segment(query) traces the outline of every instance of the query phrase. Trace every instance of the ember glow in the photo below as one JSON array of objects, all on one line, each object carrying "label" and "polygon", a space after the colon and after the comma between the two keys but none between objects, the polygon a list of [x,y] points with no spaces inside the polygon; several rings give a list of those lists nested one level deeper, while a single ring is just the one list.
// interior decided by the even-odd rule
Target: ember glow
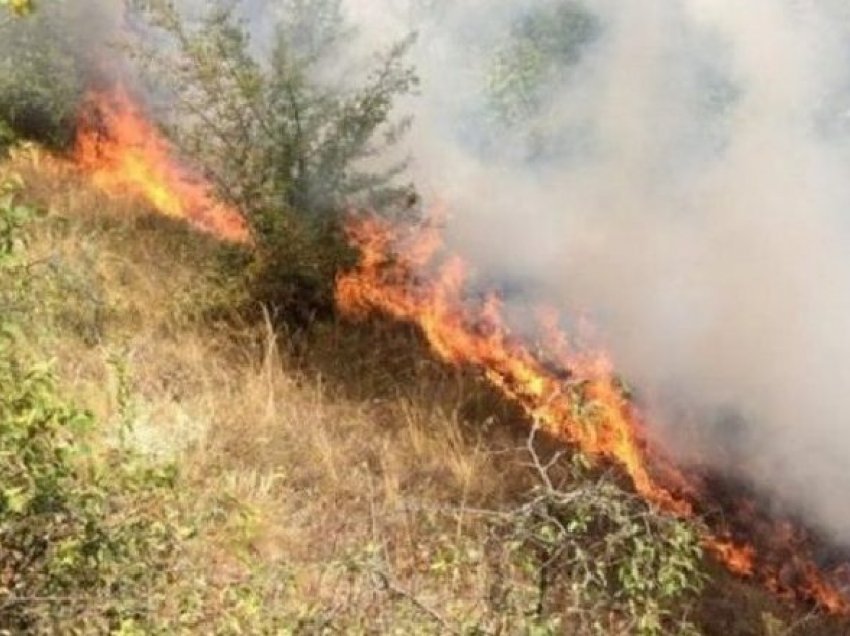
[{"label": "ember glow", "polygon": [[225,240],[242,243],[250,242],[248,227],[239,210],[216,199],[213,186],[205,179],[179,160],[172,146],[143,115],[141,110],[122,88],[108,92],[91,92],[85,100],[79,123],[74,157],[78,166],[90,175],[94,184],[109,195],[140,197],[165,216],[184,220],[195,227]]},{"label": "ember glow", "polygon": [[464,261],[444,250],[438,225],[427,221],[420,225],[394,225],[370,215],[353,216],[346,229],[350,241],[360,252],[360,264],[337,281],[337,303],[344,313],[358,320],[376,312],[418,326],[437,355],[448,363],[476,368],[510,400],[518,404],[540,429],[598,459],[618,466],[629,476],[637,492],[658,509],[676,516],[705,518],[704,547],[736,575],[756,580],[781,597],[813,602],[831,613],[850,614],[850,600],[840,591],[848,586],[847,567],[834,559],[820,567],[813,537],[786,520],[777,521],[759,510],[753,499],[729,503],[712,476],[679,468],[657,440],[651,439],[640,411],[624,396],[607,353],[578,347],[559,329],[557,316],[541,310],[539,324],[542,342],[533,345],[510,328],[498,295],[473,296],[468,289],[469,276]]}]

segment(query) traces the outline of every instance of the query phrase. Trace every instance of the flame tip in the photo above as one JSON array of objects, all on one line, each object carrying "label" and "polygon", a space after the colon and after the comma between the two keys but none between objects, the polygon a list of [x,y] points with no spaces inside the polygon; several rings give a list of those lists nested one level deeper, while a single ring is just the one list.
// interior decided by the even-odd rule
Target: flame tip
[{"label": "flame tip", "polygon": [[213,185],[179,159],[172,145],[145,117],[140,107],[124,86],[118,85],[109,90],[91,89],[84,98],[78,122],[74,156],[77,165],[89,175],[94,185],[111,196],[129,196],[141,198],[163,215],[184,220],[196,228],[230,242],[251,244],[252,240],[248,226],[239,210],[215,198]]}]

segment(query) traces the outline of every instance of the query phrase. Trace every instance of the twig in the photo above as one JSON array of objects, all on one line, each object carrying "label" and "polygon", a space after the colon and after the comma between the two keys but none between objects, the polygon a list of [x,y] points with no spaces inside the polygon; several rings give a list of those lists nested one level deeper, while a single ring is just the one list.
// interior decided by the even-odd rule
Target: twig
[{"label": "twig", "polygon": [[526,447],[532,460],[532,465],[535,469],[546,487],[547,492],[551,493],[555,490],[548,473],[551,465],[544,466],[541,462],[540,457],[535,447],[535,442],[537,434],[539,430],[539,426],[536,422],[532,427],[526,442]]},{"label": "twig", "polygon": [[786,630],[782,632],[782,636],[790,636],[798,631],[797,630],[818,616],[818,612],[814,610],[811,611],[800,619],[789,626]]},{"label": "twig", "polygon": [[468,515],[488,517],[503,518],[510,517],[513,512],[508,510],[502,511],[464,506],[461,508],[454,506],[444,506],[426,505],[415,502],[409,502],[395,510],[382,513],[382,516],[387,516],[393,514],[402,514],[412,512],[434,513],[457,516],[462,515],[468,516]]},{"label": "twig", "polygon": [[392,594],[406,600],[426,614],[435,622],[440,625],[443,633],[460,635],[460,632],[453,628],[445,618],[435,610],[426,604],[410,592],[398,584],[387,571],[379,569],[375,569],[375,573],[380,579],[386,590]]}]

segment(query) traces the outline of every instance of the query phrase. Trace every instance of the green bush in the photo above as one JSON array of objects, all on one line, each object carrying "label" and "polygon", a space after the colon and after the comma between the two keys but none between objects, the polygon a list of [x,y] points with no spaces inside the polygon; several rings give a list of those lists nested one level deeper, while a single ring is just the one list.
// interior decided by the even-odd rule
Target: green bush
[{"label": "green bush", "polygon": [[[97,452],[88,446],[95,428],[92,416],[62,399],[47,365],[31,363],[20,347],[14,312],[4,311],[0,320],[0,630],[41,632],[85,627],[89,631],[106,631],[147,615],[147,590],[155,587],[173,561],[182,532],[175,514],[175,472],[172,466],[153,466],[127,449],[105,447]],[[28,293],[23,231],[33,211],[17,202],[15,182],[7,182],[0,190],[0,276],[4,279],[2,301],[8,308]]]},{"label": "green bush", "polygon": [[0,120],[0,156],[3,156],[7,151],[14,144],[17,139],[17,137],[13,129],[6,121]]},{"label": "green bush", "polygon": [[337,271],[350,262],[350,254],[338,231],[339,212],[352,200],[371,203],[393,200],[402,193],[393,180],[402,167],[401,163],[376,172],[364,168],[364,161],[396,142],[406,129],[407,120],[391,121],[395,99],[414,90],[417,80],[404,58],[412,39],[402,41],[370,59],[371,69],[359,82],[328,82],[320,76],[340,55],[349,32],[339,0],[290,0],[264,9],[273,34],[268,42],[253,42],[238,15],[243,3],[232,3],[228,9],[216,7],[192,21],[164,0],[137,0],[136,4],[161,37],[132,46],[152,82],[172,93],[170,130],[180,147],[208,171],[223,193],[248,215],[257,243],[249,270],[253,304],[271,305],[282,318],[300,324],[333,311],[332,289]]},{"label": "green bush", "polygon": [[537,115],[549,92],[563,87],[568,72],[580,59],[584,49],[598,35],[600,27],[593,15],[580,3],[569,0],[559,0],[524,11],[513,24],[509,36],[494,53],[488,78],[488,102],[495,116],[497,126],[525,126]]},{"label": "green bush", "polygon": [[170,105],[172,131],[180,144],[214,175],[217,184],[249,214],[260,237],[274,233],[278,215],[286,209],[304,213],[336,212],[350,196],[380,195],[400,169],[399,164],[380,172],[365,170],[361,160],[374,156],[399,139],[408,121],[390,121],[396,99],[414,90],[418,80],[404,58],[413,38],[405,39],[369,60],[370,70],[356,83],[348,78],[330,82],[321,75],[337,62],[349,32],[339,0],[290,0],[263,8],[273,34],[268,42],[254,42],[239,17],[240,2],[210,10],[198,21],[191,21],[165,0],[136,0],[136,4],[162,36],[152,44],[143,41],[134,48],[139,58],[150,71],[149,80],[170,90],[175,99]]},{"label": "green bush", "polygon": [[529,439],[529,451],[540,479],[523,504],[511,512],[496,515],[492,535],[498,583],[494,592],[502,611],[519,612],[573,633],[588,634],[632,633],[648,636],[663,634],[697,634],[697,629],[687,619],[706,581],[702,568],[702,552],[696,525],[660,513],[606,479],[595,478],[580,455],[556,474],[559,454],[546,464],[536,452],[533,433]]},{"label": "green bush", "polygon": [[32,0],[0,0],[0,6],[11,12],[11,14],[20,17],[25,16],[31,13],[33,9],[33,4]]},{"label": "green bush", "polygon": [[24,256],[25,237],[24,226],[36,214],[33,209],[18,202],[17,193],[22,184],[16,176],[0,181],[0,275],[2,283],[0,287],[0,334],[8,339],[14,331],[14,318],[19,317],[23,309],[23,303],[30,281]]},{"label": "green bush", "polygon": [[91,416],[60,399],[51,375],[44,367],[19,368],[9,359],[7,346],[0,369],[0,467],[0,573],[0,629],[42,631],[47,625],[82,625],[103,630],[116,626],[126,619],[145,616],[147,599],[140,592],[155,583],[170,562],[179,534],[166,517],[157,523],[141,512],[150,503],[161,506],[173,487],[173,470],[146,468],[127,453],[117,451],[95,461],[85,458],[85,442],[94,424]]}]

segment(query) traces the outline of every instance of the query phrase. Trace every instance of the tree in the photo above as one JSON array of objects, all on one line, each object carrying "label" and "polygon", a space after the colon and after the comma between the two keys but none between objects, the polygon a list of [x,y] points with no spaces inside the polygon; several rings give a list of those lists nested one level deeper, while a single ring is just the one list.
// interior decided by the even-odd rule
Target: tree
[{"label": "tree", "polygon": [[[486,80],[485,99],[487,112],[481,118],[488,122],[491,133],[490,144],[503,145],[505,133],[516,135],[525,152],[521,160],[541,161],[576,144],[580,131],[551,130],[548,118],[541,116],[552,96],[552,90],[561,90],[569,80],[569,73],[580,60],[585,48],[597,38],[601,30],[600,22],[583,4],[574,0],[554,0],[523,11],[510,26],[508,36],[496,50],[490,52],[492,59]],[[484,151],[490,153],[489,145]]]},{"label": "tree", "polygon": [[594,16],[579,4],[571,0],[560,0],[528,11],[518,17],[512,25],[506,43],[494,54],[489,80],[489,91],[491,102],[499,118],[504,122],[511,123],[534,114],[543,101],[547,87],[562,77],[564,73],[579,61],[583,49],[598,34],[599,26]]},{"label": "tree", "polygon": [[351,33],[343,19],[340,0],[290,0],[262,12],[274,20],[271,36],[263,43],[253,41],[236,8],[214,8],[192,26],[169,1],[151,0],[137,3],[154,26],[167,37],[155,45],[136,49],[155,82],[173,94],[171,128],[181,146],[204,163],[227,193],[249,213],[261,233],[281,208],[319,214],[338,209],[349,197],[380,195],[402,168],[397,164],[380,171],[363,169],[363,160],[375,157],[397,140],[406,128],[407,120],[390,121],[396,98],[413,91],[417,82],[414,72],[404,61],[412,36],[373,57],[372,71],[358,84],[325,81],[321,75],[336,62]]},{"label": "tree", "polygon": [[[404,191],[394,182],[404,167],[402,161],[378,168],[385,150],[401,138],[409,122],[404,118],[393,120],[394,102],[415,89],[418,79],[404,58],[413,36],[371,56],[357,74],[332,73],[351,50],[353,33],[343,18],[341,0],[249,0],[215,5],[194,19],[167,0],[135,0],[134,7],[145,19],[139,30],[142,37],[129,45],[151,87],[149,94],[164,95],[168,115],[163,121],[179,147],[217,183],[221,192],[244,211],[254,231],[256,245],[251,257],[252,299],[283,313],[296,325],[333,311],[333,284],[338,270],[349,263],[350,253],[338,230],[339,214],[353,202],[377,206]],[[264,24],[250,23],[250,17],[262,15]]]}]

